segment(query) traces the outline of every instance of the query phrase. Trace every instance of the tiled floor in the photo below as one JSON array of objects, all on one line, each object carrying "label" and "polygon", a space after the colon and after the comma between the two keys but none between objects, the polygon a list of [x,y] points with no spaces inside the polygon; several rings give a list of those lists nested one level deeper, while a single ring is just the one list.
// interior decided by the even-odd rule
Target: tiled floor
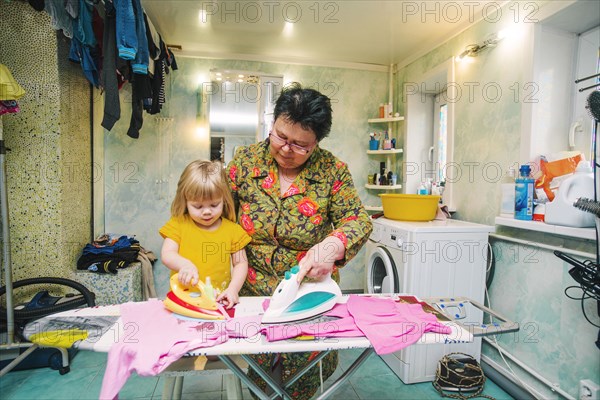
[{"label": "tiled floor", "polygon": [[[61,376],[58,371],[45,368],[11,372],[0,378],[0,400],[39,400],[98,399],[106,361],[106,354],[81,351],[72,360],[70,372]],[[371,355],[346,384],[329,398],[346,400],[357,399],[437,399],[442,398],[429,383],[406,385],[401,382],[378,356]],[[218,374],[184,377],[183,399],[226,399],[223,383],[223,376]],[[130,399],[161,399],[164,377],[140,377],[133,374],[120,392],[119,398],[123,400]],[[340,350],[340,362],[337,370],[332,378],[337,378],[354,360],[360,354],[360,350]],[[487,380],[483,393],[500,400],[512,398],[491,381]],[[251,399],[248,389],[243,388],[244,399]]]}]

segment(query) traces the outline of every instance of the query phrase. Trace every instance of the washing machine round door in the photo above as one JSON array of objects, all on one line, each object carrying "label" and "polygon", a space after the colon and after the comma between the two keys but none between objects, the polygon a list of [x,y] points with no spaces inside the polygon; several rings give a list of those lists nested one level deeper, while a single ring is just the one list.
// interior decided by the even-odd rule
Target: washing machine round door
[{"label": "washing machine round door", "polygon": [[367,276],[368,293],[399,293],[399,282],[397,270],[393,259],[390,253],[384,246],[376,246],[370,254],[367,266],[368,269]]}]

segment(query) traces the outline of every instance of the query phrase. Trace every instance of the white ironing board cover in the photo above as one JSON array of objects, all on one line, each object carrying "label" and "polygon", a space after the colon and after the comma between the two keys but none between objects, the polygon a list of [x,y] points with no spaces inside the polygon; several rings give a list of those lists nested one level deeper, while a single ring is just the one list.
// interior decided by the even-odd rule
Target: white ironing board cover
[{"label": "white ironing board cover", "polygon": [[[366,337],[345,338],[321,338],[306,340],[291,339],[273,342],[268,342],[265,336],[259,333],[251,337],[245,338],[232,338],[220,345],[199,349],[189,353],[190,356],[205,355],[226,355],[295,352],[307,352],[371,347],[370,343]],[[101,352],[108,352],[112,345],[120,340],[133,339],[137,331],[133,323],[126,327],[120,317],[116,323],[99,338],[92,341],[88,339],[81,341],[78,345],[79,349]],[[456,323],[451,322],[443,322],[452,329],[452,334],[425,333],[416,344],[433,344],[464,343],[473,342],[473,334]],[[71,310],[45,317],[55,318],[69,316],[83,316],[87,317],[100,316],[118,316],[120,312],[120,305],[111,305]],[[255,315],[262,313],[262,304],[266,297],[241,297],[240,302],[236,307],[236,317],[241,317]],[[249,333],[257,331],[258,326],[248,326]],[[347,301],[348,297],[343,295],[342,302]]]}]

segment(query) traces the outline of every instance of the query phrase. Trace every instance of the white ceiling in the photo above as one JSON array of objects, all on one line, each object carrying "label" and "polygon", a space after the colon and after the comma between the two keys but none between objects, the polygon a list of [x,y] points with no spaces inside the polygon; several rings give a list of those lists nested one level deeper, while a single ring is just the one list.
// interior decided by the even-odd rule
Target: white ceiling
[{"label": "white ceiling", "polygon": [[[485,17],[491,20],[493,11],[506,2],[493,0],[465,1],[372,1],[348,0],[326,1],[267,1],[228,0],[206,1],[141,0],[143,7],[167,44],[181,46],[183,54],[219,58],[241,58],[253,60],[278,61],[324,65],[331,64],[373,64],[373,67],[405,62],[423,54]],[[290,22],[291,30],[288,34],[285,28],[286,20]]]}]

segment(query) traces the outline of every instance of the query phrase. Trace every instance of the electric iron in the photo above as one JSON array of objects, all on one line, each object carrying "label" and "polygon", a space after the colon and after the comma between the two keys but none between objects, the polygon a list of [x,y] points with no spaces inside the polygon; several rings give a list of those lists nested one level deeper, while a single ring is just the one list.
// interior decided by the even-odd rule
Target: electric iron
[{"label": "electric iron", "polygon": [[263,315],[262,324],[289,322],[303,320],[316,316],[332,309],[342,295],[340,288],[330,275],[321,281],[311,282],[302,282],[300,285],[297,281],[297,275],[299,271],[299,266],[294,266],[290,270],[285,272],[285,277],[279,284],[275,290],[270,300],[269,306]]},{"label": "electric iron", "polygon": [[188,287],[182,286],[178,279],[177,273],[170,277],[170,286],[171,290],[167,295],[163,302],[165,308],[177,314],[188,317],[201,319],[218,320],[222,320],[226,318],[219,310],[216,300],[214,289],[210,283],[208,276],[205,283],[200,280],[196,286]]}]

